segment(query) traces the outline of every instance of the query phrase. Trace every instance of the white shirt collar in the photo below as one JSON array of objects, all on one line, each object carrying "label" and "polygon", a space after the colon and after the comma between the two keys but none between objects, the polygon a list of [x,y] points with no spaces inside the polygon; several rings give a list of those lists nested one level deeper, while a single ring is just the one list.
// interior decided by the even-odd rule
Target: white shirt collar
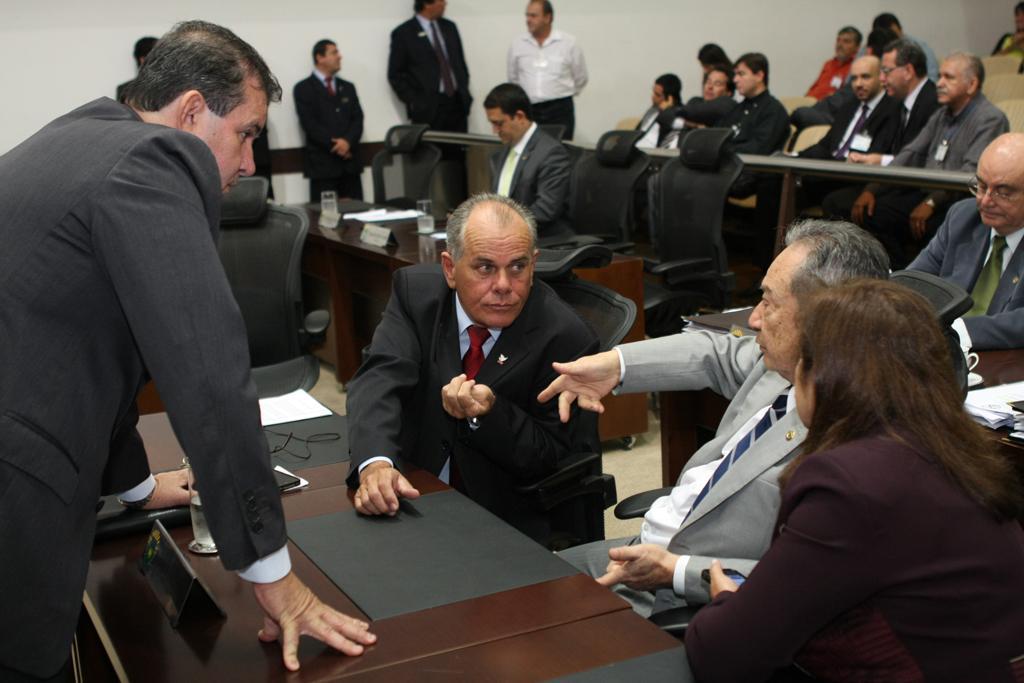
[{"label": "white shirt collar", "polygon": [[[437,23],[436,21],[432,21],[417,13],[415,17],[419,23],[424,32],[429,35],[431,28],[431,23]],[[440,31],[440,28],[437,29]]]},{"label": "white shirt collar", "polygon": [[537,125],[534,121],[516,145],[514,145],[512,149],[516,152],[516,156],[517,160],[522,157],[522,155],[529,141],[537,129]]},{"label": "white shirt collar", "polygon": [[313,75],[315,75],[324,85],[326,87],[328,80],[333,80],[333,76],[325,74],[318,69],[315,68],[313,71]]},{"label": "white shirt collar", "polygon": [[553,29],[541,46],[531,33],[527,32],[523,34],[522,38],[536,47],[542,48],[559,41],[564,40],[564,33],[557,29]]},{"label": "white shirt collar", "polygon": [[[467,314],[462,305],[457,292],[455,292],[456,313],[457,317],[459,335],[462,335],[471,326],[476,324]],[[488,328],[492,339],[497,339],[503,328]]]},{"label": "white shirt collar", "polygon": [[869,115],[875,110],[881,100],[885,95],[885,90],[883,87],[876,96],[870,100],[865,103],[868,105],[868,111]]},{"label": "white shirt collar", "polygon": [[[1024,227],[1022,227],[1010,234],[1005,236],[1007,247],[1007,254],[1013,254],[1024,237]],[[990,228],[990,245],[993,238],[998,234],[995,230]]]}]

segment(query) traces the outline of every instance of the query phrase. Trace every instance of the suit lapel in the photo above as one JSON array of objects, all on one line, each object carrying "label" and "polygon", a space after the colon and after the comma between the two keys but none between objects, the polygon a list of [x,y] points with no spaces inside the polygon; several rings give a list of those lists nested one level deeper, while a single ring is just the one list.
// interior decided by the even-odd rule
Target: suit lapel
[{"label": "suit lapel", "polygon": [[536,325],[534,312],[539,296],[534,290],[531,294],[523,310],[511,326],[504,329],[482,365],[477,377],[477,381],[492,388],[500,386],[506,377],[512,376],[515,367],[531,356],[533,346],[530,342]]},{"label": "suit lapel", "polygon": [[540,132],[539,129],[534,131],[533,135],[528,142],[521,157],[517,161],[510,187],[510,194],[512,194],[518,186],[521,177],[537,144]]},{"label": "suit lapel", "polygon": [[1015,250],[1011,257],[1007,267],[1000,279],[999,283],[986,314],[992,315],[1003,311],[1010,302],[1012,298],[1024,272],[1024,251],[1021,247],[1022,242]]},{"label": "suit lapel", "polygon": [[444,304],[438,307],[438,313],[435,322],[435,334],[433,358],[440,374],[442,385],[463,372],[459,338],[458,322],[454,301],[455,293],[444,284],[447,291]]}]

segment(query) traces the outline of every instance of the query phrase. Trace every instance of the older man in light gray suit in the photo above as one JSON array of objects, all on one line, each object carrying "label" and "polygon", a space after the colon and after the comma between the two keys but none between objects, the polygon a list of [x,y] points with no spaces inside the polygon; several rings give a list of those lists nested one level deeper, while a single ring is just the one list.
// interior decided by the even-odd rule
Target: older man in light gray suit
[{"label": "older man in light gray suit", "polygon": [[1024,169],[1019,161],[1024,157],[1024,134],[1008,133],[994,140],[981,155],[976,176],[969,186],[976,199],[962,200],[952,206],[936,235],[908,268],[938,275],[970,291],[975,305],[964,317],[953,324],[960,336],[962,348],[989,349],[1021,348],[1024,344],[1024,290],[1019,284],[1024,273],[1024,251],[1020,247],[1024,232]]},{"label": "older man in light gray suit", "polygon": [[537,221],[539,243],[542,247],[547,242],[574,234],[565,216],[570,185],[571,172],[568,152],[560,142],[539,129],[532,119],[530,99],[519,85],[507,83],[495,87],[483,101],[488,120],[505,146],[490,158],[492,177],[492,191],[500,195],[511,197],[531,210]]},{"label": "older man in light gray suit", "polygon": [[539,397],[543,402],[559,394],[560,411],[566,416],[573,399],[583,408],[602,412],[600,399],[618,385],[620,392],[711,389],[732,399],[714,438],[692,456],[670,494],[658,499],[648,511],[639,537],[601,541],[565,550],[561,556],[617,591],[643,615],[680,603],[699,604],[709,601],[708,586],[700,577],[716,557],[725,566],[747,574],[769,546],[780,499],[777,478],[803,441],[806,431],[799,420],[790,390],[798,356],[798,306],[801,297],[818,288],[835,285],[855,277],[887,278],[889,262],[882,246],[866,232],[847,222],[809,221],[791,228],[785,250],[774,260],[763,281],[764,297],[751,315],[750,326],[759,332],[755,338],[694,331],[620,346],[610,351],[554,366],[561,375]]}]

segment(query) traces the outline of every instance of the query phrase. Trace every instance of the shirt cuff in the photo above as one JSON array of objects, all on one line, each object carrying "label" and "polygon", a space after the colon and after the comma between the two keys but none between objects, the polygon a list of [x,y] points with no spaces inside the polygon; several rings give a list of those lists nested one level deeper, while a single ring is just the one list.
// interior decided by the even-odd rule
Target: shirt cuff
[{"label": "shirt cuff", "polygon": [[961,349],[968,351],[973,347],[972,341],[963,318],[956,318],[951,324],[951,327],[957,334],[959,338],[959,342]]},{"label": "shirt cuff", "polygon": [[358,470],[360,473],[370,464],[376,462],[382,461],[394,466],[393,462],[390,458],[382,456],[378,456],[366,460],[359,466]]},{"label": "shirt cuff", "polygon": [[687,555],[681,555],[677,560],[674,570],[672,584],[674,593],[681,597],[685,597],[685,579],[686,569],[691,556]]},{"label": "shirt cuff", "polygon": [[617,345],[614,349],[618,355],[620,369],[618,383],[612,391],[612,395],[618,395],[624,378],[625,370],[625,364],[623,355],[620,348]]},{"label": "shirt cuff", "polygon": [[254,583],[272,583],[285,577],[291,570],[290,556],[286,544],[278,550],[258,560],[244,569],[237,572],[241,579]]},{"label": "shirt cuff", "polygon": [[881,166],[889,166],[892,162],[894,158],[894,155],[882,154]]},{"label": "shirt cuff", "polygon": [[140,501],[146,498],[152,493],[156,486],[156,480],[151,473],[144,481],[132,488],[117,495],[115,497],[127,504]]}]

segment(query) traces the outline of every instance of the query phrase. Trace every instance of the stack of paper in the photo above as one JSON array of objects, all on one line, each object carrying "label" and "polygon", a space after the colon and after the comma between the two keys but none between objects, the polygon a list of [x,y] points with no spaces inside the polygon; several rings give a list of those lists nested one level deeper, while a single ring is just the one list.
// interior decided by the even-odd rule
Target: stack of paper
[{"label": "stack of paper", "polygon": [[1017,382],[968,392],[965,402],[965,408],[974,419],[981,424],[993,429],[1004,427],[1013,427],[1015,423],[1015,413],[1008,403],[1024,399],[1024,382]]},{"label": "stack of paper", "polygon": [[408,220],[414,219],[423,214],[413,209],[407,210],[396,210],[392,211],[387,209],[381,208],[358,212],[345,213],[343,217],[346,220],[356,220],[364,222],[380,222],[385,221]]},{"label": "stack of paper", "polygon": [[264,427],[331,415],[331,411],[302,389],[288,394],[258,400],[261,413],[261,422]]}]

